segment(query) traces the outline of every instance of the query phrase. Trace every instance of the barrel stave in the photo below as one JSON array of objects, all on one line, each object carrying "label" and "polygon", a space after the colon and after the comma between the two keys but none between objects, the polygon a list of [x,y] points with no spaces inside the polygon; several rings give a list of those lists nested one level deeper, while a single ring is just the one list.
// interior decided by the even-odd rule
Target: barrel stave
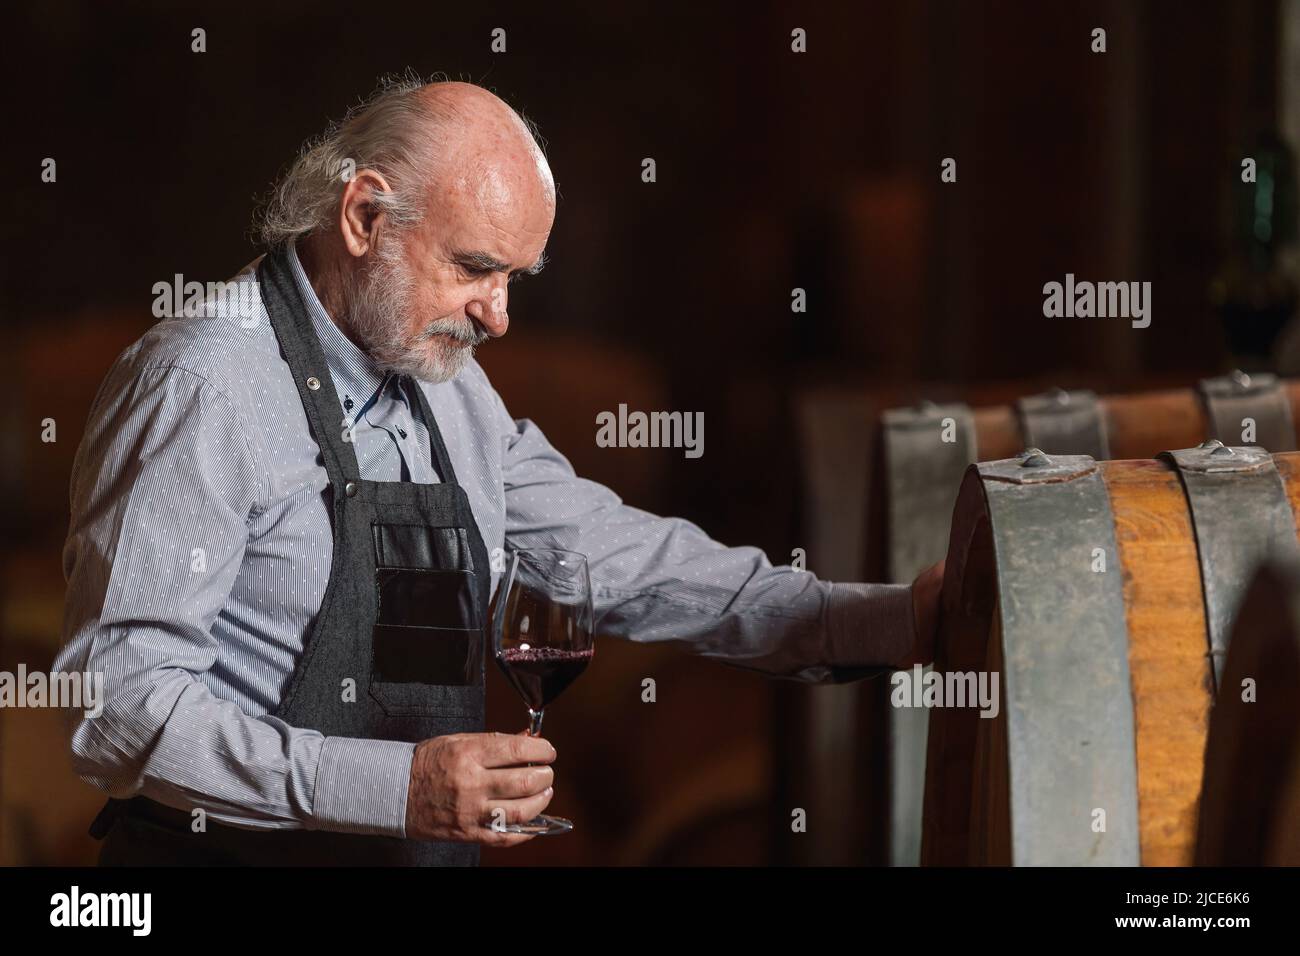
[{"label": "barrel stave", "polygon": [[1178,473],[1162,459],[1103,462],[1100,467],[1109,491],[1116,530],[1118,572],[1123,575],[1137,752],[1141,858],[1144,865],[1177,866],[1192,862],[1197,800],[1201,783],[1201,765],[1213,692],[1206,634],[1206,620],[1194,532]]}]

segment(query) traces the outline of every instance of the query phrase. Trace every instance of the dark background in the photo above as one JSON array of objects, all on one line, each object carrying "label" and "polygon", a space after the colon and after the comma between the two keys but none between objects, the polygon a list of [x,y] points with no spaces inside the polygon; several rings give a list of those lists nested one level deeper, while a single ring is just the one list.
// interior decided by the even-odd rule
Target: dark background
[{"label": "dark background", "polygon": [[[1278,124],[1278,12],[1276,2],[920,2],[837,4],[341,4],[291,2],[250,5],[39,2],[6,13],[3,275],[7,535],[3,663],[48,661],[57,645],[68,470],[89,402],[112,357],[148,327],[155,281],[225,279],[258,254],[249,234],[254,205],[303,142],[374,87],[378,75],[408,68],[484,84],[539,124],[561,195],[545,273],[511,288],[511,333],[478,353],[515,417],[533,417],[582,474],[609,483],[632,504],[693,519],[722,542],[761,546],[777,564],[802,545],[795,398],[810,388],[920,388],[953,394],[983,382],[1030,378],[1122,389],[1219,372],[1235,360],[1210,285],[1245,252],[1233,226],[1241,157]],[[528,853],[576,862],[656,862],[652,851],[614,850],[627,828],[672,804],[688,786],[666,784],[671,756],[695,752],[699,773],[768,780],[771,757],[758,742],[774,731],[769,682],[711,663],[671,658],[692,703],[662,727],[637,726],[599,746],[576,714],[591,701],[572,690],[569,758],[590,802],[567,810],[606,822],[586,843]],[[94,794],[70,777],[50,778],[63,758],[50,728],[19,733],[6,717],[0,857],[7,862],[85,860],[93,847],[79,832]],[[1133,330],[1125,320],[1045,320],[1041,286],[1070,272],[1081,279],[1151,281],[1153,324]],[[705,413],[705,456],[693,461],[672,450],[596,449],[594,412],[629,407]],[[721,850],[694,863],[769,859],[761,843],[748,855]],[[59,420],[57,447],[38,441],[45,416]],[[958,182],[940,183],[940,161],[957,158]],[[58,183],[40,182],[41,159],[57,159]],[[808,53],[790,52],[792,28],[807,30]],[[1091,29],[1107,29],[1108,52],[1091,53]],[[808,312],[791,313],[791,288],[807,290]],[[207,53],[190,52],[192,28],[207,29]],[[506,28],[507,53],[490,52],[492,28]],[[658,182],[641,182],[642,158],[656,159]],[[647,656],[627,662],[628,681],[643,671]]]},{"label": "dark background", "polygon": [[[668,382],[673,408],[704,411],[711,428],[703,460],[674,462],[658,504],[693,511],[717,534],[788,552],[792,466],[780,397],[808,381],[974,381],[1058,370],[1138,377],[1146,370],[1216,370],[1226,362],[1224,336],[1207,303],[1207,284],[1228,250],[1225,198],[1246,145],[1274,123],[1275,11],[1271,3],[876,3],[845,5],[484,4],[365,7],[295,2],[242,6],[48,3],[9,14],[10,194],[5,226],[5,323],[26,330],[87,309],[145,310],[153,283],[174,274],[224,279],[258,253],[248,234],[253,206],[302,143],[393,70],[442,71],[489,87],[540,124],[561,196],[546,278],[521,284],[512,311],[520,337],[575,336],[637,354]],[[1118,323],[1046,322],[1041,315],[1042,282],[1076,276],[1153,281],[1158,319],[1139,335]],[[39,182],[39,160],[58,159],[58,184]],[[1108,28],[1108,53],[1089,52],[1093,26]],[[808,30],[809,53],[790,53],[790,29]],[[940,184],[939,161],[957,158],[958,183]],[[490,30],[507,29],[508,53],[489,52]],[[207,29],[207,53],[190,53],[190,29]],[[807,289],[808,313],[791,313],[790,289]],[[640,160],[655,157],[659,182],[641,183]],[[763,416],[731,414],[748,401],[763,402]]]}]

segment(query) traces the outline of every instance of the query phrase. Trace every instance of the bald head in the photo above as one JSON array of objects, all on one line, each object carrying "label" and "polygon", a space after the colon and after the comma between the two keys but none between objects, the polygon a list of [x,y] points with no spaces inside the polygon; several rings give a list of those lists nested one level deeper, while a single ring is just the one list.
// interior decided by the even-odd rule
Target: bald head
[{"label": "bald head", "polygon": [[463,175],[465,166],[482,169],[492,168],[495,179],[506,180],[515,189],[539,188],[545,200],[554,205],[555,187],[549,165],[532,131],[520,115],[496,95],[481,87],[464,82],[442,81],[425,85],[415,95],[427,108],[432,120],[432,136],[441,143],[439,166],[453,175]]},{"label": "bald head", "polygon": [[540,270],[555,213],[556,188],[548,163],[528,123],[495,94],[471,83],[445,82],[393,84],[349,115],[323,138],[308,147],[279,187],[262,229],[268,246],[296,243],[315,289],[336,323],[382,367],[433,381],[446,381],[464,367],[479,341],[504,334],[509,323],[507,284]]}]

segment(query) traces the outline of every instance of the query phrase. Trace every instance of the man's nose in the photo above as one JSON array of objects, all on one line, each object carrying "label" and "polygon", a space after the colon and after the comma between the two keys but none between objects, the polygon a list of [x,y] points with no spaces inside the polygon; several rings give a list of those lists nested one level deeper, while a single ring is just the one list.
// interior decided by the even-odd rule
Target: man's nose
[{"label": "man's nose", "polygon": [[466,312],[481,325],[490,336],[497,337],[504,335],[509,325],[509,319],[507,311],[507,294],[506,287],[504,283],[494,287],[487,296],[475,299],[466,305]]}]

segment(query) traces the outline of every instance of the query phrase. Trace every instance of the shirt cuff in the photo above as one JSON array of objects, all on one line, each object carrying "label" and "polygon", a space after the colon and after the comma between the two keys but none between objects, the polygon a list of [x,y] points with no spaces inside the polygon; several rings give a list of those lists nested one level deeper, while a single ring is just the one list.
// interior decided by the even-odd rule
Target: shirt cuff
[{"label": "shirt cuff", "polygon": [[826,606],[826,628],[830,665],[838,667],[893,667],[909,655],[915,640],[915,624],[910,584],[832,583]]},{"label": "shirt cuff", "polygon": [[327,736],[322,746],[317,773],[310,827],[316,829],[405,838],[405,814],[415,744],[402,742]]}]

